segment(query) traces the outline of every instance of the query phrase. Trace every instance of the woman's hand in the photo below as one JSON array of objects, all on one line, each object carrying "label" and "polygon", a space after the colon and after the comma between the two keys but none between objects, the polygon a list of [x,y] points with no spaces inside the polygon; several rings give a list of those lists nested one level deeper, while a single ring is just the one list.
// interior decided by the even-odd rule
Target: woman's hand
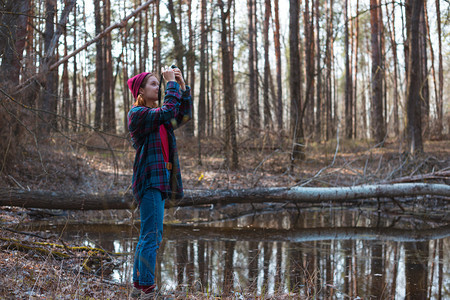
[{"label": "woman's hand", "polygon": [[178,68],[174,68],[173,70],[174,72],[176,81],[179,83],[181,90],[186,90],[185,83],[183,76],[180,69]]},{"label": "woman's hand", "polygon": [[174,69],[170,68],[166,66],[161,68],[161,73],[166,81],[177,81],[176,78],[175,74]]}]

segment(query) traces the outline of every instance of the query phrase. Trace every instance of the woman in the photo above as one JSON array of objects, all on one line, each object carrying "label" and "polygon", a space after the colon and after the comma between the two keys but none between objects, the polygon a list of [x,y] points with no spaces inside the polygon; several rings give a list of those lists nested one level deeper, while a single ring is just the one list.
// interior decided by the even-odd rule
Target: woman
[{"label": "woman", "polygon": [[159,82],[154,74],[145,72],[128,79],[128,86],[136,100],[128,114],[128,126],[136,153],[133,169],[132,185],[134,194],[140,208],[141,226],[139,240],[136,249],[133,272],[133,291],[132,296],[137,297],[141,292],[145,293],[141,299],[152,299],[156,295],[155,274],[156,254],[162,239],[164,208],[165,198],[183,198],[183,191],[174,130],[191,119],[192,103],[189,86],[186,86],[181,72],[178,68],[170,68],[166,67],[161,70],[163,76],[167,83],[163,105],[158,108],[159,88]]}]

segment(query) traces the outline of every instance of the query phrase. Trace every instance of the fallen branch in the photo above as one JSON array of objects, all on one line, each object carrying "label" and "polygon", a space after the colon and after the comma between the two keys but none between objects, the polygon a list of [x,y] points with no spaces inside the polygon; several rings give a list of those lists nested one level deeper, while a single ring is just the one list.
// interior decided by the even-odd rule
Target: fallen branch
[{"label": "fallen branch", "polygon": [[[183,199],[175,201],[166,201],[166,207],[178,207],[216,204],[247,203],[277,202],[304,203],[350,202],[361,199],[368,199],[402,197],[413,197],[422,195],[441,196],[446,201],[450,200],[450,186],[445,184],[407,183],[399,184],[369,185],[346,187],[317,188],[313,187],[291,187],[263,188],[232,190],[207,191],[203,190],[197,191],[186,191],[186,195]],[[15,189],[0,189],[0,206],[16,206],[30,208],[37,208],[83,210],[130,209],[136,204],[131,193],[122,194],[72,194],[61,192],[37,191],[31,191]]]},{"label": "fallen branch", "polygon": [[450,225],[427,229],[414,229],[382,228],[350,227],[334,227],[312,228],[280,229],[254,228],[232,228],[205,226],[165,225],[164,230],[170,240],[189,240],[193,239],[204,240],[223,240],[250,241],[272,241],[302,242],[331,240],[373,240],[377,241],[382,240],[388,241],[407,242],[429,241],[435,239],[441,239],[450,236]]},{"label": "fallen branch", "polygon": [[450,171],[448,170],[446,171],[440,171],[424,174],[412,176],[407,176],[393,179],[393,180],[386,181],[386,183],[400,183],[413,182],[429,180],[450,180]]}]

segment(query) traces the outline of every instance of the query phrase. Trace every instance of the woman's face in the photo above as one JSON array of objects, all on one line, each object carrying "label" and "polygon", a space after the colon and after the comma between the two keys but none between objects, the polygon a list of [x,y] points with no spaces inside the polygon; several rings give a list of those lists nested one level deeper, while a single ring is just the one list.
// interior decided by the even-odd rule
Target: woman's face
[{"label": "woman's face", "polygon": [[140,88],[140,92],[146,102],[149,101],[153,102],[158,100],[159,83],[158,79],[154,76],[150,76],[147,81],[144,87]]}]

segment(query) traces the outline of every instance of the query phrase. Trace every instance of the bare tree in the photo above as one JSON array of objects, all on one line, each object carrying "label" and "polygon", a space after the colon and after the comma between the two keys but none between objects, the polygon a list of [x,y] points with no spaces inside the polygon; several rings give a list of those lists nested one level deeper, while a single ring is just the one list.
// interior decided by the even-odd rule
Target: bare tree
[{"label": "bare tree", "polygon": [[289,15],[290,20],[289,23],[289,45],[290,53],[289,57],[290,69],[289,80],[290,78],[291,118],[291,127],[293,139],[292,160],[297,159],[301,159],[304,157],[304,153],[302,149],[304,141],[304,135],[302,121],[302,113],[301,90],[300,88],[301,84],[300,59],[299,48],[299,0],[290,0]]},{"label": "bare tree", "polygon": [[326,72],[325,76],[326,112],[326,118],[325,116],[326,124],[326,140],[329,140],[331,136],[333,126],[332,117],[332,59],[333,27],[333,0],[326,1],[327,7],[327,18],[326,41],[325,60]]},{"label": "bare tree", "polygon": [[[96,43],[96,79],[95,83],[96,85],[96,89],[95,96],[96,94],[95,106],[95,110],[94,125],[97,129],[101,127],[102,113],[102,105],[104,102],[104,91],[103,93],[104,85],[104,58],[103,43],[104,43],[103,39],[99,39]],[[95,31],[96,35],[100,34],[103,28],[101,16],[100,4],[100,0],[94,0],[95,27]]]},{"label": "bare tree", "polygon": [[228,1],[226,6],[222,0],[219,0],[218,4],[221,14],[221,40],[222,62],[222,72],[224,95],[225,123],[225,153],[226,157],[225,162],[226,166],[232,169],[238,169],[238,163],[237,140],[236,133],[235,100],[235,95],[233,77],[234,70],[233,65],[231,62],[231,57],[233,53],[229,44],[229,29],[230,27],[229,22],[230,12],[233,5],[233,0]]},{"label": "bare tree", "polygon": [[380,43],[379,37],[380,23],[378,10],[380,9],[379,0],[370,0],[371,26],[371,38],[372,60],[372,90],[371,124],[371,130],[372,136],[377,144],[383,143],[385,136],[385,130],[383,116],[382,89],[382,71]]},{"label": "bare tree", "polygon": [[443,86],[444,82],[443,73],[443,69],[442,46],[441,22],[440,7],[440,0],[436,0],[437,31],[438,35],[438,46],[439,50],[438,59],[439,69],[438,73],[439,81],[439,95],[436,100],[436,104],[437,124],[438,135],[441,136],[443,127]]},{"label": "bare tree", "polygon": [[281,71],[282,73],[281,64],[281,56],[280,33],[279,10],[279,0],[274,0],[275,27],[274,36],[275,51],[276,59],[276,70],[277,92],[277,104],[276,113],[277,117],[278,129],[280,132],[283,128],[283,116],[282,93],[282,82],[281,78],[282,76]]},{"label": "bare tree", "polygon": [[270,72],[269,51],[269,24],[271,13],[271,0],[265,0],[265,8],[264,31],[264,82],[263,86],[264,90],[263,98],[264,108],[264,128],[268,128],[272,127],[272,118],[269,99],[269,80],[270,80],[269,76]]},{"label": "bare tree", "polygon": [[198,103],[198,118],[197,116],[198,124],[198,162],[201,166],[201,140],[205,135],[206,129],[205,131],[206,117],[207,119],[206,112],[206,53],[207,42],[206,21],[207,17],[206,4],[206,0],[201,0],[201,10],[200,33],[200,66],[200,85]]},{"label": "bare tree", "polygon": [[353,97],[352,80],[352,76],[350,68],[349,47],[349,30],[348,25],[349,21],[348,14],[348,0],[345,0],[344,9],[345,24],[344,28],[345,32],[344,50],[345,54],[345,134],[346,138],[350,139],[354,136],[352,131],[353,127],[352,121],[353,121],[352,111],[353,113],[353,102],[352,95]]},{"label": "bare tree", "polygon": [[255,0],[247,0],[248,16],[248,42],[249,58],[248,57],[249,80],[249,127],[251,135],[255,135],[259,127],[260,116],[259,115],[259,107],[257,99],[258,90],[258,86],[257,69],[255,64],[257,55],[255,41],[256,43],[256,26],[255,28],[256,20],[256,9]]},{"label": "bare tree", "polygon": [[23,57],[23,53],[25,48],[25,43],[27,36],[27,30],[28,12],[30,8],[30,0],[9,0],[2,3],[4,11],[0,12],[0,56],[2,59],[0,69],[0,81],[2,85],[11,86],[11,87],[19,84],[19,79],[21,67],[21,61]]},{"label": "bare tree", "polygon": [[406,132],[407,140],[407,145],[405,150],[410,153],[415,154],[423,152],[422,133],[420,98],[420,80],[421,64],[419,48],[419,23],[421,11],[423,8],[423,0],[412,0],[407,4],[412,6],[410,8],[411,13],[410,22],[411,27],[409,31],[410,35],[408,38],[410,52],[408,62],[408,74],[407,102],[406,106],[407,124]]},{"label": "bare tree", "polygon": [[316,24],[315,22],[316,29],[315,33],[316,37],[316,70],[317,74],[316,89],[316,106],[315,129],[315,140],[320,141],[322,137],[322,90],[321,92],[322,86],[322,80],[321,76],[322,76],[321,58],[320,35],[320,11],[319,9],[320,5],[319,0],[315,0],[315,8]]}]

